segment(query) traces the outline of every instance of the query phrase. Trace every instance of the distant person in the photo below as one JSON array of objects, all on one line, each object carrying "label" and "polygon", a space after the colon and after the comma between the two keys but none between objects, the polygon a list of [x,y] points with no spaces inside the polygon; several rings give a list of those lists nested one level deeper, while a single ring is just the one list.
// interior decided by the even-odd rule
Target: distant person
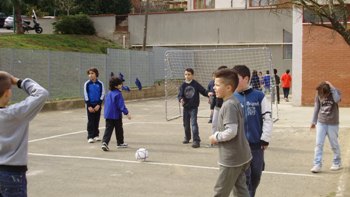
[{"label": "distant person", "polygon": [[[0,150],[0,196],[6,197],[15,196],[23,197],[27,196],[27,180],[26,175],[28,159],[28,133],[29,123],[43,107],[49,95],[48,91],[31,79],[27,78],[23,80],[17,78],[4,71],[0,71]],[[12,85],[16,85],[20,89],[22,89],[24,93],[28,95],[22,102],[16,103],[8,106],[12,96]]]},{"label": "distant person", "polygon": [[110,90],[107,94],[105,99],[104,114],[106,125],[105,131],[102,142],[102,147],[101,147],[103,151],[110,151],[108,146],[114,129],[115,131],[117,144],[117,148],[124,148],[128,147],[128,144],[124,142],[124,132],[123,128],[122,115],[125,114],[130,121],[131,117],[127,108],[125,105],[124,99],[121,91],[123,84],[122,80],[118,78],[113,76],[109,82],[109,90]]},{"label": "distant person", "polygon": [[284,96],[285,101],[288,102],[289,100],[288,98],[290,90],[292,78],[290,74],[289,75],[290,71],[288,68],[285,73],[281,76],[282,85]]},{"label": "distant person", "polygon": [[270,84],[271,78],[269,70],[267,70],[266,73],[263,78],[264,84],[264,93],[266,94],[270,93],[270,89],[271,83]]},{"label": "distant person", "polygon": [[244,65],[238,65],[233,68],[238,74],[239,79],[239,83],[235,93],[234,92],[235,97],[239,100],[243,109],[244,124],[245,134],[248,140],[251,152],[253,158],[250,166],[246,173],[248,188],[251,197],[255,197],[256,190],[260,182],[261,176],[265,166],[264,157],[264,152],[268,147],[271,137],[273,123],[271,115],[271,103],[264,94],[263,92],[255,90],[249,87],[250,71],[248,67]]},{"label": "distant person", "polygon": [[252,88],[257,90],[261,90],[260,84],[260,80],[258,74],[259,73],[255,70],[253,70],[251,79],[250,84]]},{"label": "distant person", "polygon": [[260,85],[260,90],[263,91],[264,91],[264,83],[263,74],[260,70],[258,73],[258,74]]},{"label": "distant person", "polygon": [[280,86],[279,88],[280,84],[280,78],[277,73],[278,72],[277,69],[274,69],[274,74],[275,82],[276,90],[277,102],[279,105],[280,101]]},{"label": "distant person", "polygon": [[232,69],[223,69],[217,71],[215,74],[215,89],[217,97],[224,100],[223,104],[219,112],[218,129],[214,134],[209,137],[211,144],[218,144],[219,150],[219,175],[215,187],[214,186],[215,197],[228,197],[232,191],[233,196],[245,197],[249,197],[249,193],[246,182],[245,172],[248,168],[252,157],[249,146],[244,131],[244,122],[242,109],[238,100],[233,95],[234,92],[238,84],[238,76]]},{"label": "distant person", "polygon": [[327,135],[334,155],[333,158],[333,163],[330,169],[334,171],[341,169],[341,154],[339,145],[338,141],[339,123],[339,109],[338,104],[341,100],[341,95],[340,91],[333,86],[330,82],[326,81],[320,83],[316,89],[317,92],[315,97],[315,101],[314,112],[312,121],[311,128],[316,128],[316,143],[314,159],[314,165],[310,172],[316,173],[321,172],[322,164],[323,148],[324,142]]},{"label": "distant person", "polygon": [[192,68],[187,68],[184,73],[185,79],[179,90],[178,97],[179,102],[183,105],[183,124],[185,132],[185,136],[182,144],[188,144],[191,139],[191,126],[192,128],[193,141],[192,146],[194,148],[199,148],[201,140],[199,134],[199,130],[197,120],[198,109],[200,101],[199,93],[207,97],[212,95],[212,93],[209,93],[203,86],[193,79],[194,71]]},{"label": "distant person", "polygon": [[216,103],[216,98],[214,88],[214,72],[213,74],[213,78],[209,83],[207,89],[207,91],[212,93],[212,96],[209,97],[210,113],[210,117],[208,123],[212,123],[213,116],[214,110]]},{"label": "distant person", "polygon": [[87,126],[87,130],[88,134],[87,139],[88,139],[88,143],[93,143],[96,141],[100,141],[99,134],[99,125],[101,112],[101,108],[105,93],[103,81],[98,80],[99,73],[97,69],[98,68],[91,68],[87,70],[87,74],[89,78],[90,79],[86,81],[84,85],[84,98],[87,110],[88,121]]}]

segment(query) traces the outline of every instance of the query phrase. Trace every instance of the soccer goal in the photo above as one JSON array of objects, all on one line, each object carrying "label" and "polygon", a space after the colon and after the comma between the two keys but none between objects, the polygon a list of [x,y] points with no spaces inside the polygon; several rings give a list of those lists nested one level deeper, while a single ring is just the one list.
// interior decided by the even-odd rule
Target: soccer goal
[{"label": "soccer goal", "polygon": [[[187,68],[194,68],[194,79],[198,81],[202,86],[206,88],[210,80],[212,80],[212,75],[217,69],[219,67],[223,65],[227,66],[228,68],[232,68],[236,65],[241,65],[243,64],[249,67],[252,73],[253,70],[260,71],[264,74],[269,70],[270,76],[271,91],[264,93],[271,100],[272,114],[274,121],[278,120],[278,104],[273,104],[275,100],[275,82],[273,74],[271,59],[271,51],[267,48],[263,47],[261,48],[242,48],[220,49],[194,50],[170,50],[166,51],[165,56],[165,104],[166,120],[170,120],[178,118],[182,116],[182,107],[178,101],[177,97],[179,88],[184,80],[184,70]],[[198,117],[209,117],[210,110],[205,98],[202,98],[198,113]]]}]

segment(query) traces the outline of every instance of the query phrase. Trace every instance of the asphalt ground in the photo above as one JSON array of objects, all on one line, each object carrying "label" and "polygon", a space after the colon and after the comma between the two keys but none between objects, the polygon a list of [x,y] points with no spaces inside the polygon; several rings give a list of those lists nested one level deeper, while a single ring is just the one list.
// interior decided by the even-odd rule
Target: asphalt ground
[{"label": "asphalt ground", "polygon": [[[184,132],[181,118],[169,122],[165,120],[164,99],[152,99],[148,100],[130,101],[126,103],[132,117],[131,121],[124,118],[125,142],[129,144],[128,148],[120,149],[116,148],[115,134],[113,134],[109,152],[102,152],[100,143],[87,144],[86,119],[85,109],[78,109],[62,111],[41,112],[30,124],[28,185],[28,195],[35,197],[47,196],[54,197],[75,197],[79,196],[90,197],[102,196],[135,197],[141,196],[164,197],[205,197],[213,196],[213,188],[218,175],[218,167],[217,163],[218,153],[217,148],[207,148],[208,138],[210,134],[210,125],[207,118],[199,118],[198,120],[202,142],[200,148],[196,149],[192,148],[191,144],[183,145],[182,141]],[[317,174],[311,173],[315,140],[315,131],[309,129],[313,107],[294,107],[289,103],[282,102],[279,106],[279,119],[274,125],[273,135],[270,145],[265,154],[266,166],[256,197],[315,197],[350,196],[350,178],[349,174],[350,154],[350,108],[340,108],[340,140],[343,163],[343,169],[335,172],[329,170],[332,159],[332,153],[327,139],[324,149],[324,162],[322,172]],[[149,158],[144,162],[136,161],[134,152],[141,147],[146,147],[149,152]],[[201,102],[200,113],[209,114],[209,104]],[[101,138],[104,132],[105,123],[102,116],[100,126]]]}]

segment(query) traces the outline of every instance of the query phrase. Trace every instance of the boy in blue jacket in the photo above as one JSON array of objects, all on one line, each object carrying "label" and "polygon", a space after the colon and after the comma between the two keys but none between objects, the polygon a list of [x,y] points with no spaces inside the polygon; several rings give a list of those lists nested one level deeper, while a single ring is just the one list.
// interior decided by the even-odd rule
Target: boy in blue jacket
[{"label": "boy in blue jacket", "polygon": [[88,143],[93,143],[96,141],[100,141],[99,134],[99,124],[100,120],[101,108],[104,97],[105,92],[104,89],[104,85],[102,81],[98,80],[99,73],[97,69],[95,68],[91,68],[87,70],[87,74],[89,78],[90,79],[86,81],[84,85],[84,98],[87,110],[88,121],[87,125],[88,139]]},{"label": "boy in blue jacket", "polygon": [[107,94],[105,100],[104,113],[104,117],[106,120],[106,125],[105,132],[103,137],[102,148],[103,151],[109,151],[108,145],[110,141],[114,129],[115,129],[117,144],[117,148],[125,148],[129,145],[124,142],[124,135],[122,119],[122,114],[126,115],[129,120],[131,119],[129,112],[125,105],[121,90],[123,85],[121,79],[112,76],[109,82],[109,87],[110,91]]},{"label": "boy in blue jacket", "polygon": [[271,137],[272,127],[273,123],[271,115],[271,102],[265,96],[263,92],[254,89],[249,87],[250,75],[250,71],[248,67],[244,65],[237,65],[232,69],[237,72],[239,78],[239,82],[238,86],[234,95],[240,102],[243,109],[245,134],[249,143],[250,149],[251,149],[252,159],[250,167],[247,171],[246,174],[248,189],[251,197],[254,197],[257,188],[260,182],[261,176],[265,166],[264,159],[264,152],[267,148],[269,144]]}]

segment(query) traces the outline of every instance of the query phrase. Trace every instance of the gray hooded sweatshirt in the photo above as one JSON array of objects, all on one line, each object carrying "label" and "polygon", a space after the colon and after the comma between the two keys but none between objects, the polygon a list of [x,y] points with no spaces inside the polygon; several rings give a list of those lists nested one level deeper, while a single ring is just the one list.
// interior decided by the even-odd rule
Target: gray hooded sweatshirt
[{"label": "gray hooded sweatshirt", "polygon": [[49,95],[48,91],[31,79],[27,78],[22,81],[20,86],[29,96],[24,100],[18,103],[9,106],[4,108],[0,108],[0,170],[16,169],[16,167],[21,167],[22,170],[27,168],[28,152],[28,131],[29,123],[42,108]]}]

